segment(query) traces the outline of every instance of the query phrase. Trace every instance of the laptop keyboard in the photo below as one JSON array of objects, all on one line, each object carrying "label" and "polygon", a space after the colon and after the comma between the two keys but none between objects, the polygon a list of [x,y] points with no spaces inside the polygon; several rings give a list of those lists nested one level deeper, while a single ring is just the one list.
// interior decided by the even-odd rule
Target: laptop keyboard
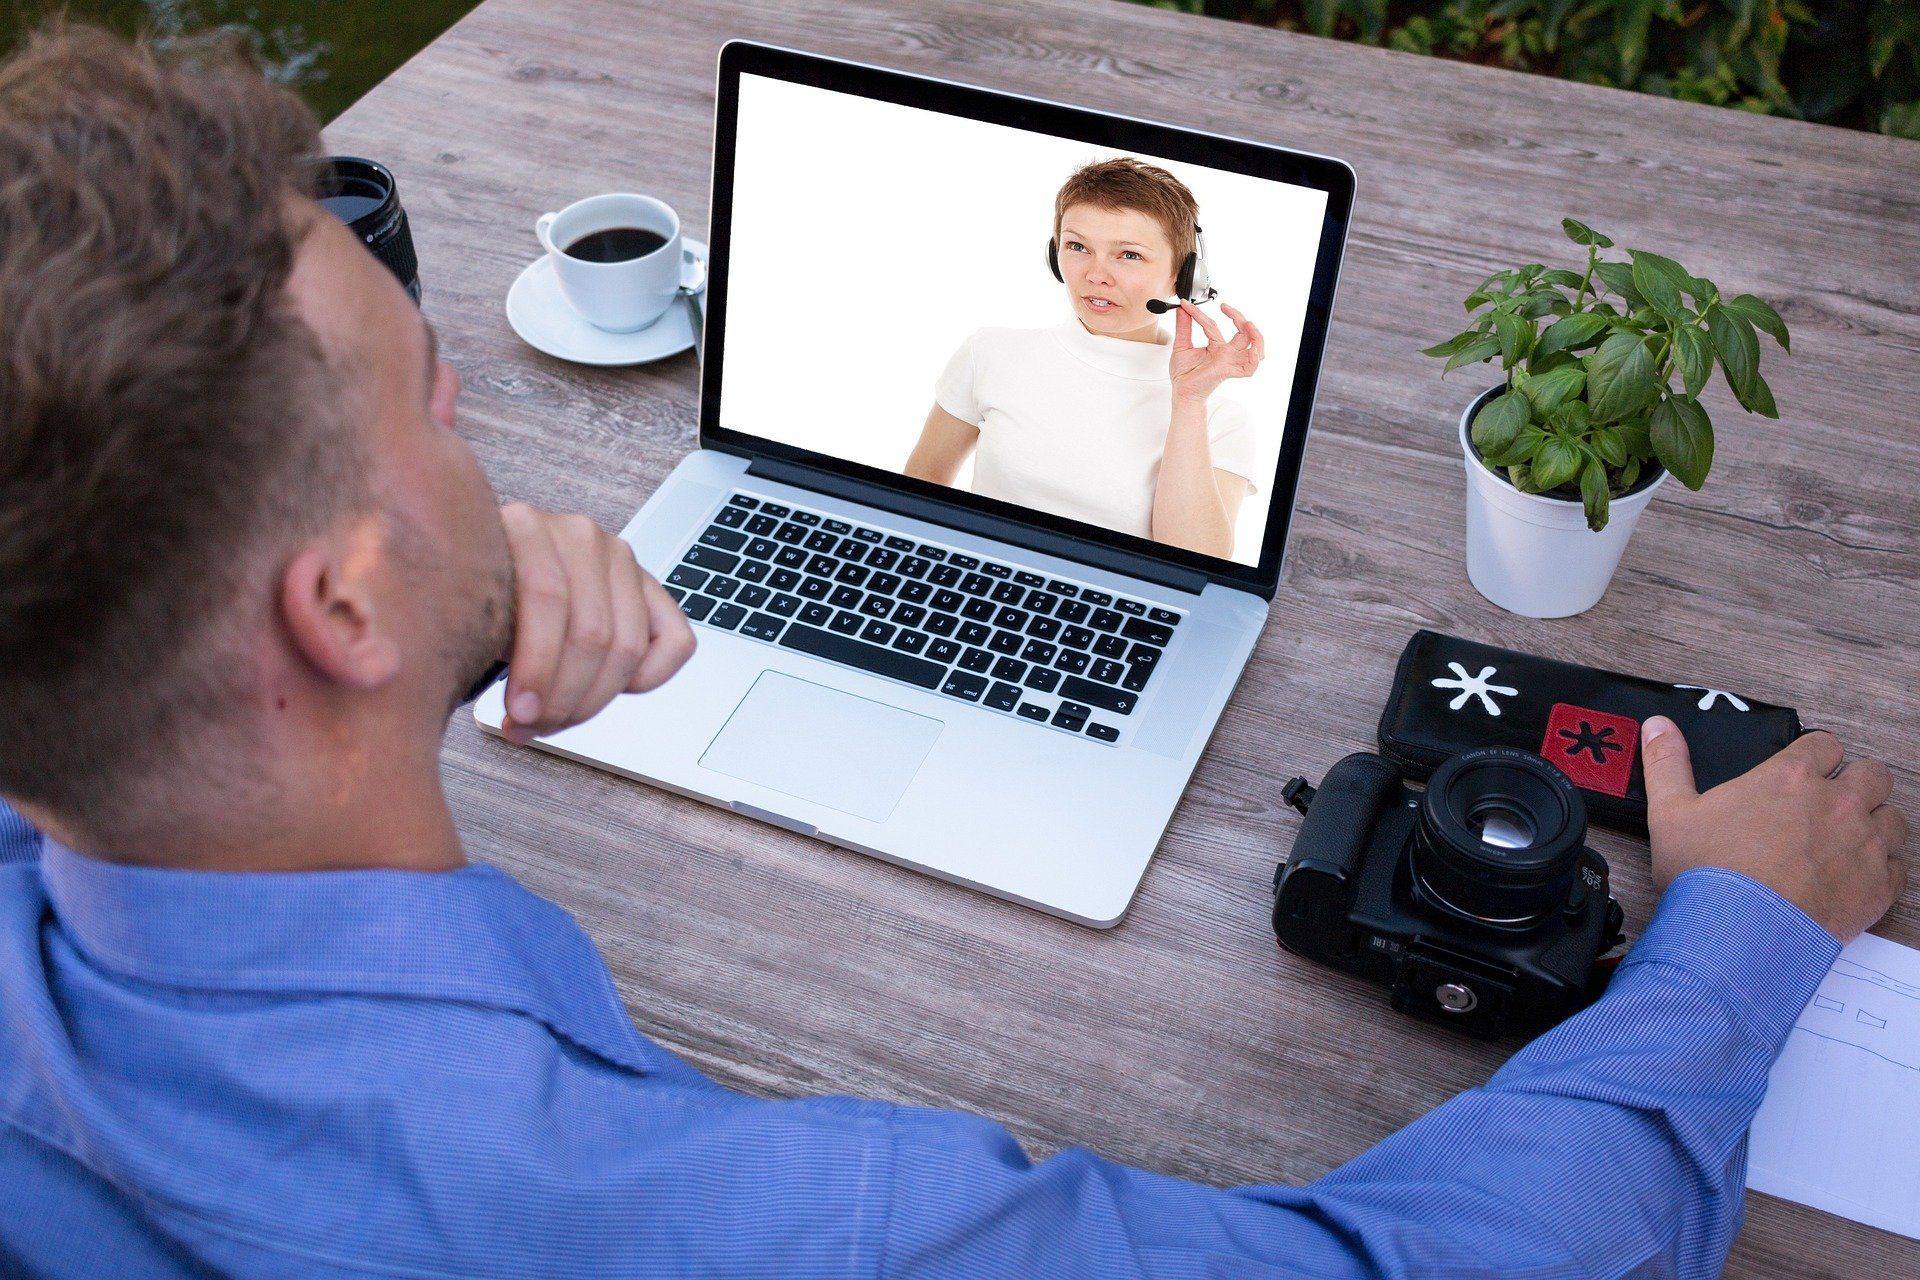
[{"label": "laptop keyboard", "polygon": [[1159,606],[872,528],[735,492],[667,575],[665,586],[693,622],[843,664],[1101,742],[1117,742],[1184,615]]}]

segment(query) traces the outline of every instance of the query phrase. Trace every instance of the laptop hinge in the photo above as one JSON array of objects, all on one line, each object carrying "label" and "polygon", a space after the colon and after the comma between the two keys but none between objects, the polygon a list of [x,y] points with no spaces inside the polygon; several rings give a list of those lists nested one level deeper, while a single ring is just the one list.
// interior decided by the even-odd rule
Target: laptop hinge
[{"label": "laptop hinge", "polygon": [[1070,536],[946,504],[799,463],[762,456],[752,460],[747,474],[825,493],[867,505],[1018,545],[1038,552],[1054,555],[1197,595],[1210,581],[1204,574]]}]

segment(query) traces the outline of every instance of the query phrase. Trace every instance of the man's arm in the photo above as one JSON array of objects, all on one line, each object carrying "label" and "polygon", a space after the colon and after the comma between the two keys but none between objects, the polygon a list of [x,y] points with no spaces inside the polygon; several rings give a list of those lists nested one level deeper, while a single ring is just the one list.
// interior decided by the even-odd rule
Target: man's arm
[{"label": "man's arm", "polygon": [[37,859],[41,841],[41,834],[4,801],[0,799],[0,866]]}]

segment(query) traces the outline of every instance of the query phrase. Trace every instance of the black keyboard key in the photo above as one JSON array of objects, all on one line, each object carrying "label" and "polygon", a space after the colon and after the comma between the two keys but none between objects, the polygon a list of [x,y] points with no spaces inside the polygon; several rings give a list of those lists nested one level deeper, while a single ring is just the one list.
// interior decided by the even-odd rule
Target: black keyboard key
[{"label": "black keyboard key", "polygon": [[828,598],[828,602],[841,609],[853,609],[864,597],[864,593],[857,587],[842,585],[834,588],[832,595]]},{"label": "black keyboard key", "polygon": [[859,562],[863,560],[868,549],[865,544],[853,538],[849,537],[842,540],[835,549],[834,554],[843,559],[854,562]]},{"label": "black keyboard key", "polygon": [[683,602],[682,608],[687,617],[694,621],[703,621],[711,612],[717,603],[714,598],[703,595],[693,595]]},{"label": "black keyboard key", "polygon": [[816,529],[807,539],[804,545],[808,551],[816,553],[830,552],[837,544],[839,540],[835,535],[822,529]]},{"label": "black keyboard key", "polygon": [[745,554],[750,557],[758,559],[771,559],[780,549],[780,545],[769,538],[754,538],[745,549]]},{"label": "black keyboard key", "polygon": [[1079,650],[1084,650],[1090,647],[1096,638],[1094,633],[1086,628],[1075,626],[1067,626],[1064,630],[1061,637],[1061,643],[1068,648]]},{"label": "black keyboard key", "polygon": [[852,586],[858,586],[864,583],[870,574],[870,570],[859,564],[848,563],[842,566],[835,575],[835,581]]},{"label": "black keyboard key", "polygon": [[1151,677],[1152,668],[1136,665],[1128,666],[1127,673],[1120,683],[1123,689],[1137,693],[1144,690]]},{"label": "black keyboard key", "polygon": [[664,589],[677,604],[685,599],[687,594],[686,590],[676,586],[668,585]]},{"label": "black keyboard key", "polygon": [[808,573],[825,578],[831,578],[839,569],[839,562],[831,557],[823,554],[814,554],[809,558],[805,567]]},{"label": "black keyboard key", "polygon": [[1010,577],[1013,571],[1009,566],[992,562],[984,562],[980,571],[994,578],[1005,579]]},{"label": "black keyboard key", "polygon": [[772,567],[765,561],[748,560],[739,567],[738,577],[747,582],[757,583],[766,579],[772,571]]},{"label": "black keyboard key", "polygon": [[978,675],[956,670],[948,674],[941,689],[943,693],[970,701],[977,701],[987,688],[988,682],[985,678]]},{"label": "black keyboard key", "polygon": [[721,577],[715,577],[708,582],[706,589],[707,593],[721,599],[731,599],[742,584],[736,579]]},{"label": "black keyboard key", "polygon": [[958,665],[966,670],[974,672],[986,672],[992,667],[993,655],[984,649],[969,648],[960,657]]},{"label": "black keyboard key", "polygon": [[1124,614],[1140,617],[1144,617],[1147,611],[1147,606],[1139,601],[1121,598],[1117,601],[1114,607]]},{"label": "black keyboard key", "polygon": [[850,534],[853,526],[848,522],[835,519],[824,519],[821,526],[826,531],[841,535]]},{"label": "black keyboard key", "polygon": [[1036,615],[1027,626],[1027,633],[1037,639],[1052,641],[1057,638],[1061,630],[1061,625],[1057,619]]},{"label": "black keyboard key", "polygon": [[1149,616],[1153,621],[1170,626],[1177,625],[1181,620],[1181,615],[1176,612],[1164,608],[1156,607],[1150,610]]},{"label": "black keyboard key", "polygon": [[739,556],[713,548],[696,545],[689,550],[683,558],[684,562],[699,568],[712,570],[722,573],[732,573],[740,563]]},{"label": "black keyboard key", "polygon": [[789,522],[781,525],[775,532],[773,536],[776,541],[785,544],[796,544],[804,542],[807,536],[807,529],[801,525]]},{"label": "black keyboard key", "polygon": [[758,609],[767,602],[771,595],[770,591],[762,585],[747,585],[740,589],[735,598],[737,603],[750,609]]},{"label": "black keyboard key", "polygon": [[1057,596],[1044,591],[1035,591],[1028,592],[1024,605],[1028,610],[1038,613],[1051,613],[1060,600]]},{"label": "black keyboard key", "polygon": [[951,663],[962,654],[962,646],[950,639],[935,639],[928,650],[928,658],[943,663]]},{"label": "black keyboard key", "polygon": [[800,609],[802,602],[799,597],[790,594],[778,593],[773,595],[767,606],[767,611],[779,617],[791,617]]},{"label": "black keyboard key", "polygon": [[894,602],[888,597],[879,595],[869,594],[860,603],[859,612],[869,617],[884,619],[890,615]]},{"label": "black keyboard key", "polygon": [[1062,620],[1068,623],[1077,624],[1084,623],[1090,614],[1090,606],[1082,601],[1074,600],[1064,600],[1057,609],[1057,616]]},{"label": "black keyboard key", "polygon": [[1158,663],[1162,650],[1153,647],[1137,643],[1128,653],[1127,660],[1131,665],[1151,667]]},{"label": "black keyboard key", "polygon": [[891,594],[899,589],[903,584],[902,579],[896,574],[884,572],[874,573],[867,585],[869,590],[882,593]]},{"label": "black keyboard key", "polygon": [[764,641],[772,641],[776,639],[781,629],[785,625],[783,621],[766,612],[759,612],[751,615],[739,628],[739,633]]},{"label": "black keyboard key", "polygon": [[915,544],[913,540],[902,536],[894,535],[886,538],[885,545],[896,552],[910,552],[914,550]]},{"label": "black keyboard key", "polygon": [[1119,735],[1117,727],[1096,722],[1087,724],[1085,731],[1087,737],[1102,741],[1111,742],[1116,741]]},{"label": "black keyboard key", "polygon": [[963,595],[956,591],[944,589],[934,592],[931,604],[935,609],[951,612],[958,612],[967,599]]},{"label": "black keyboard key", "polygon": [[897,592],[902,599],[915,604],[923,604],[927,602],[933,593],[932,587],[924,581],[909,581]]},{"label": "black keyboard key", "polygon": [[747,542],[747,535],[734,529],[725,528],[715,525],[706,529],[699,538],[700,544],[728,551],[739,551]]},{"label": "black keyboard key", "polygon": [[1080,598],[1091,605],[1104,607],[1112,604],[1113,598],[1110,594],[1089,588],[1081,591]]},{"label": "black keyboard key", "polygon": [[867,644],[859,640],[796,624],[788,627],[779,642],[783,646],[901,680],[925,688],[937,688],[945,669],[939,665],[918,657]]},{"label": "black keyboard key", "polygon": [[979,622],[967,621],[960,626],[957,637],[962,643],[973,645],[983,644],[991,634],[991,628]]},{"label": "black keyboard key", "polygon": [[809,602],[803,606],[800,615],[801,621],[812,626],[825,626],[833,616],[834,610],[828,605],[816,602]]},{"label": "black keyboard key", "polygon": [[1046,708],[1038,704],[1028,703],[1021,703],[1018,708],[1018,714],[1024,718],[1044,722],[1050,717]]},{"label": "black keyboard key", "polygon": [[771,587],[776,591],[791,592],[799,585],[802,579],[802,574],[792,569],[782,568],[774,571],[768,580]]},{"label": "black keyboard key", "polygon": [[1002,607],[996,614],[994,619],[995,625],[1002,628],[1016,630],[1024,628],[1030,617],[1026,612],[1010,607]]},{"label": "black keyboard key", "polygon": [[926,618],[926,611],[923,607],[908,603],[901,603],[894,610],[891,616],[895,623],[903,627],[919,627]]},{"label": "black keyboard key", "polygon": [[993,665],[992,674],[996,680],[1017,682],[1023,678],[1028,669],[1026,664],[1011,657],[1002,656]]},{"label": "black keyboard key", "polygon": [[960,620],[953,614],[935,612],[928,617],[925,624],[925,629],[930,633],[936,636],[951,636]]},{"label": "black keyboard key", "polygon": [[866,563],[876,569],[891,570],[899,563],[900,557],[898,552],[884,547],[872,549],[866,558]]},{"label": "black keyboard key", "polygon": [[1117,635],[1103,635],[1096,640],[1092,651],[1097,655],[1108,658],[1119,658],[1125,654],[1127,647],[1126,641]]},{"label": "black keyboard key", "polygon": [[815,514],[807,512],[794,512],[791,518],[796,523],[810,527],[817,526],[821,523],[821,517]]},{"label": "black keyboard key", "polygon": [[1083,728],[1090,713],[1090,708],[1071,703],[1062,703],[1056,710],[1052,719],[1052,724],[1070,731],[1077,732]]},{"label": "black keyboard key", "polygon": [[714,517],[715,524],[731,529],[738,528],[746,523],[749,518],[749,513],[743,508],[728,506],[721,509]]},{"label": "black keyboard key", "polygon": [[1097,631],[1114,632],[1121,626],[1124,620],[1121,614],[1110,609],[1096,608],[1093,612],[1088,625]]},{"label": "black keyboard key", "polygon": [[988,647],[995,652],[1010,655],[1018,654],[1021,650],[1024,640],[1018,633],[1005,631],[996,631],[990,639]]},{"label": "black keyboard key", "polygon": [[832,592],[832,584],[824,578],[811,576],[804,579],[798,587],[798,592],[803,598],[811,600],[823,600]]},{"label": "black keyboard key", "polygon": [[756,509],[759,505],[758,500],[750,496],[736,493],[728,499],[728,505],[749,510]]},{"label": "black keyboard key", "polygon": [[879,619],[875,619],[866,623],[860,634],[862,640],[876,644],[887,644],[898,630],[893,624]]},{"label": "black keyboard key", "polygon": [[1014,581],[1025,587],[1036,588],[1044,586],[1045,580],[1042,576],[1028,571],[1017,571],[1014,576]]},{"label": "black keyboard key", "polygon": [[995,606],[988,600],[978,597],[967,600],[961,609],[961,616],[979,623],[991,620],[996,612]]},{"label": "black keyboard key", "polygon": [[923,577],[931,566],[930,562],[923,558],[911,555],[907,555],[902,558],[898,566],[898,572],[904,577],[910,579],[918,579]]},{"label": "black keyboard key", "polygon": [[1016,685],[1005,683],[995,683],[983,699],[985,705],[1001,711],[1013,711],[1018,704],[1021,696],[1020,690]]},{"label": "black keyboard key", "polygon": [[1086,671],[1091,661],[1090,655],[1084,652],[1069,649],[1061,651],[1055,663],[1063,671],[1074,674],[1080,674]]},{"label": "black keyboard key", "polygon": [[717,606],[708,620],[709,625],[725,630],[732,630],[747,618],[747,610],[736,604],[726,603]]},{"label": "black keyboard key", "polygon": [[1060,689],[1060,697],[1086,703],[1123,715],[1128,714],[1136,707],[1137,699],[1133,693],[1090,681],[1078,676],[1067,676]]},{"label": "black keyboard key", "polygon": [[1092,663],[1089,674],[1092,679],[1111,684],[1117,682],[1124,674],[1126,669],[1121,663],[1106,659],[1098,659]]},{"label": "black keyboard key", "polygon": [[951,553],[947,562],[963,570],[973,570],[978,568],[980,564],[978,558],[962,553]]},{"label": "black keyboard key", "polygon": [[1163,647],[1170,643],[1173,635],[1171,628],[1165,625],[1136,618],[1125,623],[1121,634],[1130,639],[1152,645]]},{"label": "black keyboard key", "polygon": [[751,517],[746,526],[746,530],[749,534],[762,536],[772,533],[778,526],[780,522],[771,516],[761,514]]},{"label": "black keyboard key", "polygon": [[901,630],[892,643],[893,648],[912,654],[919,654],[928,645],[928,637],[923,631]]},{"label": "black keyboard key", "polygon": [[806,552],[800,547],[788,546],[780,549],[773,559],[773,563],[783,568],[796,569],[802,567],[807,561],[808,557]]},{"label": "black keyboard key", "polygon": [[1054,644],[1032,639],[1029,639],[1023,648],[1021,655],[1025,661],[1042,664],[1051,664],[1054,660],[1057,650]]},{"label": "black keyboard key", "polygon": [[970,595],[979,596],[990,590],[993,584],[992,580],[984,575],[977,572],[966,574],[962,579],[959,585],[960,590]]},{"label": "black keyboard key", "polygon": [[962,572],[959,568],[951,564],[938,565],[928,573],[928,580],[938,587],[952,587],[961,580]]},{"label": "black keyboard key", "polygon": [[1031,667],[1025,682],[1026,686],[1038,692],[1046,693],[1051,692],[1056,688],[1062,676],[1058,671],[1043,667]]},{"label": "black keyboard key", "polygon": [[1005,582],[994,588],[989,597],[997,603],[1009,605],[1020,603],[1026,598],[1026,590],[1011,582]]},{"label": "black keyboard key", "polygon": [[854,613],[842,610],[837,612],[828,625],[830,631],[844,635],[857,635],[866,620]]},{"label": "black keyboard key", "polygon": [[923,544],[916,547],[915,551],[918,556],[933,561],[945,561],[948,553],[943,549],[929,545]]},{"label": "black keyboard key", "polygon": [[766,501],[761,508],[762,512],[767,515],[780,518],[788,517],[792,512],[787,506]]},{"label": "black keyboard key", "polygon": [[1046,585],[1047,590],[1062,597],[1075,597],[1079,595],[1079,588],[1075,585],[1057,580],[1049,580]]},{"label": "black keyboard key", "polygon": [[863,542],[870,543],[880,543],[883,538],[882,532],[866,527],[858,527],[854,530],[853,537]]},{"label": "black keyboard key", "polygon": [[710,575],[706,571],[683,564],[674,566],[667,579],[667,584],[697,590],[707,581]]}]

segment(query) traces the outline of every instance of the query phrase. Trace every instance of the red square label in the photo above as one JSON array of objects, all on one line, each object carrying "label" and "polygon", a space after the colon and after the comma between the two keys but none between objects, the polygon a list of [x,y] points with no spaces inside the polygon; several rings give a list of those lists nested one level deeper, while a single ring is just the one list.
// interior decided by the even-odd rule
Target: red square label
[{"label": "red square label", "polygon": [[1578,786],[1599,793],[1625,797],[1637,751],[1640,723],[1631,717],[1596,711],[1563,702],[1552,707],[1540,753],[1564,772]]}]

